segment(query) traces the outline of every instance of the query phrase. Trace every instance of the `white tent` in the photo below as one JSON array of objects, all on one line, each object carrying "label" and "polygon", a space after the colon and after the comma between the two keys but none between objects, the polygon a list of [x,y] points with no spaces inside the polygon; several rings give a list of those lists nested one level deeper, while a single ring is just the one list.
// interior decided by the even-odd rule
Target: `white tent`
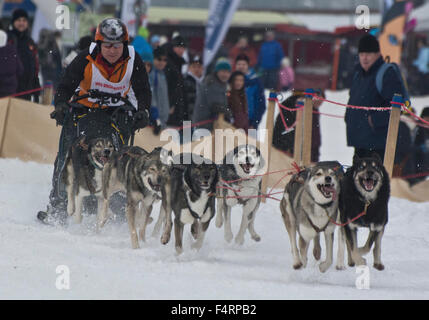
[{"label": "white tent", "polygon": [[425,31],[429,31],[429,2],[412,11],[410,15],[409,20],[415,18],[417,21],[417,25],[414,31],[419,32]]}]

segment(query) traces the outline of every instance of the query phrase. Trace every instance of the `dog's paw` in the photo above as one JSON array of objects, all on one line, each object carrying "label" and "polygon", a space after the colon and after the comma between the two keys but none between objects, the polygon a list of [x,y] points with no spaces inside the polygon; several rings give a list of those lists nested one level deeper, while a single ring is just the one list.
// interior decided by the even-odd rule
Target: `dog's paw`
[{"label": "dog's paw", "polygon": [[183,253],[183,248],[181,247],[177,247],[176,245],[175,250],[176,248],[176,254],[179,255]]},{"label": "dog's paw", "polygon": [[346,267],[343,265],[336,265],[336,270],[341,271],[346,270]]},{"label": "dog's paw", "polygon": [[333,262],[327,261],[323,261],[325,262],[320,263],[319,268],[320,272],[324,273],[328,270],[332,263]]},{"label": "dog's paw", "polygon": [[201,249],[202,245],[203,244],[199,241],[197,241],[191,244],[191,248],[194,250],[198,250],[197,251]]},{"label": "dog's paw", "polygon": [[367,263],[366,264],[366,259],[365,259],[361,257],[356,259],[355,258],[355,262],[357,266],[366,265]]},{"label": "dog's paw", "polygon": [[258,242],[262,239],[261,238],[258,234],[254,234],[256,235],[252,235],[251,237],[254,241]]},{"label": "dog's paw", "polygon": [[[216,218],[215,225],[217,228],[221,228],[223,224],[223,219],[221,215],[218,215]],[[221,216],[220,217],[220,218],[217,217]]]},{"label": "dog's paw", "polygon": [[373,267],[378,270],[380,271],[384,270],[385,267],[384,266],[382,263],[374,263]]},{"label": "dog's paw", "polygon": [[226,242],[230,243],[231,242],[233,238],[233,234],[230,232],[225,232],[225,233],[224,237]]},{"label": "dog's paw", "polygon": [[240,246],[244,244],[244,237],[236,237],[235,239],[235,243],[238,245],[240,245]]},{"label": "dog's paw", "polygon": [[303,266],[302,262],[298,262],[294,264],[293,267],[295,270],[298,270],[303,268]]},{"label": "dog's paw", "polygon": [[165,245],[169,242],[170,238],[170,234],[166,233],[168,234],[163,234],[161,238],[161,244]]}]

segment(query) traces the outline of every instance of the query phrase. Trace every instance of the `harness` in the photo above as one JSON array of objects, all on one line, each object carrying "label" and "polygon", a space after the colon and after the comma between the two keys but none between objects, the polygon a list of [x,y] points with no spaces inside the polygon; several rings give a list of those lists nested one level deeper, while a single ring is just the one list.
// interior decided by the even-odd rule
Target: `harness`
[{"label": "harness", "polygon": [[[184,183],[185,199],[186,204],[192,216],[196,219],[200,220],[201,218],[191,207],[189,201],[189,192],[193,192],[191,188],[188,185],[185,179],[183,179]],[[207,200],[202,216],[204,215],[209,207],[209,200]],[[208,194],[209,197],[212,195]]]}]

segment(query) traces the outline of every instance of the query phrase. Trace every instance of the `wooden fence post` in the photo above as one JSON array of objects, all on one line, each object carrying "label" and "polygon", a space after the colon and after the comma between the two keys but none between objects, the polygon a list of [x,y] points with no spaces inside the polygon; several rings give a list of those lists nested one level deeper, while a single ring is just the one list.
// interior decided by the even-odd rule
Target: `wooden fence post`
[{"label": "wooden fence post", "polygon": [[293,157],[295,162],[300,166],[302,165],[302,148],[303,126],[303,110],[304,104],[301,102],[297,102],[297,104],[300,108],[300,109],[296,111],[296,119],[294,142],[294,148]]},{"label": "wooden fence post", "polygon": [[385,152],[384,157],[384,166],[389,175],[390,179],[392,177],[394,161],[395,156],[399,125],[401,109],[401,105],[404,101],[402,96],[398,94],[395,94],[392,100],[391,106],[392,106],[389,123],[386,144]]},{"label": "wooden fence post", "polygon": [[[264,143],[268,146],[267,149],[267,172],[269,172],[270,162],[270,156],[272,147],[272,143],[274,123],[274,115],[275,107],[277,99],[277,92],[271,91],[269,95],[267,112],[266,129],[266,133],[264,138],[265,142]],[[264,175],[262,179],[262,183],[261,190],[262,194],[266,194],[268,183],[269,175]],[[266,202],[266,198],[262,197],[261,201],[264,203]]]},{"label": "wooden fence post", "polygon": [[303,139],[302,148],[302,161],[304,166],[308,166],[311,162],[311,155],[312,133],[312,129],[313,107],[313,103],[312,96],[307,93],[314,93],[314,89],[306,89],[305,92],[304,113],[303,111],[304,117]]},{"label": "wooden fence post", "polygon": [[42,92],[42,104],[45,105],[49,105],[52,103],[53,95],[53,87],[52,82],[50,82],[48,81]]}]

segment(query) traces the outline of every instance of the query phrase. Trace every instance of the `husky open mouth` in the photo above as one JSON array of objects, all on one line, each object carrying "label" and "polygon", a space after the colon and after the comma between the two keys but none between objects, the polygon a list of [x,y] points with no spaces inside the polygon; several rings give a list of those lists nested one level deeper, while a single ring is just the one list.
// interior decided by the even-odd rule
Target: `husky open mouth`
[{"label": "husky open mouth", "polygon": [[378,182],[378,180],[371,178],[360,178],[359,181],[361,185],[365,190],[365,191],[369,192],[373,191]]},{"label": "husky open mouth", "polygon": [[334,196],[336,191],[333,184],[318,184],[317,187],[322,194],[325,198],[330,198]]},{"label": "husky open mouth", "polygon": [[108,162],[109,158],[104,156],[96,155],[95,156],[95,160],[99,163],[103,165],[103,166]]},{"label": "husky open mouth", "polygon": [[246,163],[244,164],[240,164],[241,167],[246,174],[249,174],[251,170],[254,166],[254,165],[250,163]]},{"label": "husky open mouth", "polygon": [[201,189],[205,190],[210,188],[210,184],[207,182],[201,182],[200,185]]},{"label": "husky open mouth", "polygon": [[150,178],[148,178],[148,182],[150,186],[154,191],[159,192],[161,188],[161,185],[159,184],[154,184]]}]

